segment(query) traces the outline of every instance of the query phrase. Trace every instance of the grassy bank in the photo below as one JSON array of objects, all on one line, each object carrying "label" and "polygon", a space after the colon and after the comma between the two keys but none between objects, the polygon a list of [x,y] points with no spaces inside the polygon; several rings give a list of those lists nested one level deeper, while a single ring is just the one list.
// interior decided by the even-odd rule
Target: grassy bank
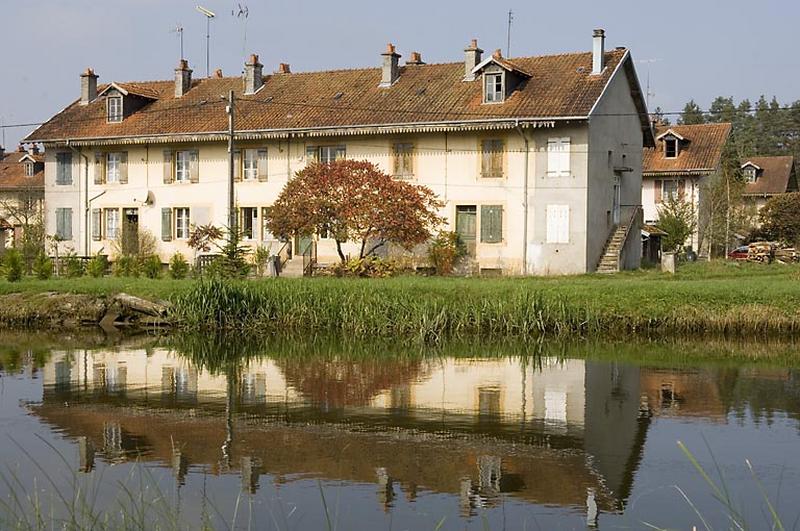
[{"label": "grassy bank", "polygon": [[220,328],[264,332],[289,330],[335,332],[355,337],[400,336],[432,340],[457,335],[523,336],[547,334],[672,334],[797,335],[800,331],[800,268],[791,265],[717,264],[687,264],[674,277],[650,270],[609,276],[589,275],[576,277],[475,279],[407,277],[379,280],[322,278],[306,280],[271,280],[226,283],[112,278],[39,281],[29,280],[13,284],[0,281],[0,294],[16,292],[34,293],[48,291],[108,295],[122,291],[148,298],[168,299],[174,302],[173,316],[181,327],[192,329]]}]

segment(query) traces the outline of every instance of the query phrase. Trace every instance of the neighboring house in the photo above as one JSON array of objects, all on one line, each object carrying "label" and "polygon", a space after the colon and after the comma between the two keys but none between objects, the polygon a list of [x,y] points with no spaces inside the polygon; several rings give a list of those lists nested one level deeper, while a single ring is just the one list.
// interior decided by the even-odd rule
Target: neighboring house
[{"label": "neighboring house", "polygon": [[645,224],[658,225],[660,207],[665,199],[670,196],[682,198],[693,206],[697,228],[687,243],[697,252],[704,253],[702,228],[700,224],[703,206],[702,186],[720,172],[723,150],[731,131],[731,123],[664,126],[656,126],[656,146],[644,149],[642,198]]},{"label": "neighboring house", "polygon": [[[441,212],[449,229],[461,233],[479,269],[510,274],[573,274],[594,271],[605,253],[610,269],[639,267],[641,249],[637,238],[626,238],[630,231],[638,234],[642,147],[654,143],[631,53],[622,47],[606,53],[603,30],[595,31],[592,52],[508,59],[497,53],[485,59],[475,40],[466,48],[464,62],[426,65],[417,52],[403,66],[393,45],[382,54],[380,68],[294,73],[283,63],[274,75],[266,75],[255,54],[246,62],[243,77],[194,79],[186,61],[180,61],[173,81],[97,84],[98,77],[90,68],[81,77],[81,96],[25,139],[47,146],[46,185],[48,233],[60,233],[79,254],[109,253],[120,235],[148,229],[159,239],[159,254],[165,263],[175,251],[193,256],[186,242],[193,225],[228,223],[228,117],[222,96],[235,91],[235,198],[248,243],[269,245],[274,253],[281,245],[263,226],[265,214],[290,177],[314,160],[324,162],[345,158],[371,161],[397,178],[431,187],[446,204]],[[320,263],[338,260],[333,241],[318,235],[314,237]],[[296,238],[296,248],[302,252],[308,240]],[[354,244],[344,251],[358,254]]]},{"label": "neighboring house", "polygon": [[43,211],[44,191],[44,156],[35,147],[27,150],[20,146],[17,151],[6,153],[0,146],[0,228],[3,247],[8,246],[21,239],[24,231],[23,227],[40,222]]},{"label": "neighboring house", "polygon": [[770,156],[768,157],[750,157],[741,167],[743,175],[747,183],[744,192],[744,198],[756,208],[759,212],[768,199],[774,196],[789,192],[794,192],[798,190],[795,162],[793,156]]}]

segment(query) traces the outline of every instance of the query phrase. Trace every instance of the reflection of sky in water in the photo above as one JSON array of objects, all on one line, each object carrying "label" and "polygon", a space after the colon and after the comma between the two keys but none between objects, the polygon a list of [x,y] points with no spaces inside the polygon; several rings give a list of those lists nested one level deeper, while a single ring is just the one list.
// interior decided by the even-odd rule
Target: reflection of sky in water
[{"label": "reflection of sky in water", "polygon": [[[43,442],[52,443],[77,468],[94,470],[81,478],[114,486],[137,467],[145,467],[164,490],[179,498],[185,517],[200,519],[204,487],[218,507],[232,510],[241,495],[247,500],[245,511],[261,518],[256,527],[273,528],[277,517],[280,528],[325,528],[320,484],[330,507],[338,507],[339,528],[432,528],[445,517],[444,529],[462,527],[465,520],[480,529],[485,518],[492,528],[576,528],[596,519],[602,528],[641,527],[643,522],[682,529],[701,524],[673,485],[679,485],[711,522],[725,526],[725,516],[675,442],[682,439],[709,469],[713,466],[704,441],[709,442],[728,482],[756,526],[764,524],[758,491],[743,462],[748,457],[790,524],[798,513],[789,500],[800,486],[797,418],[800,410],[797,374],[788,369],[691,367],[676,369],[600,361],[505,358],[484,359],[441,357],[352,361],[341,358],[264,358],[213,376],[165,350],[54,352],[37,374],[7,375],[2,379],[2,431],[20,444],[5,447],[3,462],[19,471],[26,482],[35,471],[26,451],[48,472],[64,469],[57,456]],[[114,489],[104,488],[100,499],[110,504]]]}]

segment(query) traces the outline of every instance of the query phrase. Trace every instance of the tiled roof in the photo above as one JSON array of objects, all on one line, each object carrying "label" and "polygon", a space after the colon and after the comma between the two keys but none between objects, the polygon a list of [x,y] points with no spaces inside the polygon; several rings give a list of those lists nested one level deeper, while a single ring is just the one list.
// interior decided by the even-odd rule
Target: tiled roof
[{"label": "tiled roof", "polygon": [[156,94],[157,99],[143,107],[120,123],[106,124],[106,108],[101,98],[83,107],[76,101],[28,136],[25,142],[218,133],[228,131],[225,104],[220,97],[233,90],[239,99],[236,106],[236,131],[275,131],[460,122],[498,119],[587,117],[625,54],[624,48],[606,52],[607,67],[601,75],[592,75],[592,53],[580,53],[512,59],[512,63],[532,75],[502,104],[482,104],[482,81],[464,82],[464,62],[457,63],[401,66],[399,80],[389,88],[379,88],[381,68],[266,75],[265,84],[255,95],[243,96],[243,78],[214,78],[194,80],[191,89],[181,98],[174,97],[174,81],[122,83],[125,87],[136,87],[138,93]]},{"label": "tiled roof", "polygon": [[24,152],[15,151],[6,153],[0,160],[0,191],[7,190],[15,190],[33,188],[41,188],[43,191],[44,183],[44,156],[40,154],[32,155],[38,164],[34,175],[30,177],[25,175],[25,165],[19,160],[28,154]]},{"label": "tiled roof", "polygon": [[742,163],[750,162],[761,168],[756,181],[756,182],[746,184],[745,195],[773,195],[797,190],[796,176],[794,170],[794,158],[791,156],[774,156],[770,157],[750,157]]},{"label": "tiled roof", "polygon": [[644,175],[676,174],[691,174],[700,175],[713,172],[719,166],[724,146],[731,132],[731,123],[726,123],[712,124],[661,126],[657,126],[655,134],[657,138],[669,130],[673,131],[689,142],[682,142],[677,158],[668,159],[664,155],[664,145],[663,140],[656,141],[656,148],[648,148],[644,149],[643,166]]}]

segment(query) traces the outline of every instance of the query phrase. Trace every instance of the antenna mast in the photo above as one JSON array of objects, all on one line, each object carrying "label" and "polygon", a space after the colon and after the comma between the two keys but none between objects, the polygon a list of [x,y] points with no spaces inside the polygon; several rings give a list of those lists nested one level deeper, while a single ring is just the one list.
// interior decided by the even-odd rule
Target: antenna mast
[{"label": "antenna mast", "polygon": [[511,57],[510,51],[511,39],[511,33],[513,18],[513,11],[509,9],[508,14],[507,40],[506,56]]},{"label": "antenna mast", "polygon": [[211,19],[216,17],[215,13],[199,5],[196,6],[197,11],[204,15],[207,20],[206,47],[206,71],[207,77],[210,77],[210,25]]},{"label": "antenna mast", "polygon": [[238,19],[243,21],[243,44],[242,53],[244,59],[246,57],[247,49],[246,40],[247,42],[247,20],[249,16],[249,10],[248,6],[238,3],[238,11],[234,10],[230,13]]},{"label": "antenna mast", "polygon": [[184,28],[178,23],[175,28],[172,32],[177,34],[179,38],[180,46],[180,60],[185,59],[184,52],[184,47],[183,34]]}]

